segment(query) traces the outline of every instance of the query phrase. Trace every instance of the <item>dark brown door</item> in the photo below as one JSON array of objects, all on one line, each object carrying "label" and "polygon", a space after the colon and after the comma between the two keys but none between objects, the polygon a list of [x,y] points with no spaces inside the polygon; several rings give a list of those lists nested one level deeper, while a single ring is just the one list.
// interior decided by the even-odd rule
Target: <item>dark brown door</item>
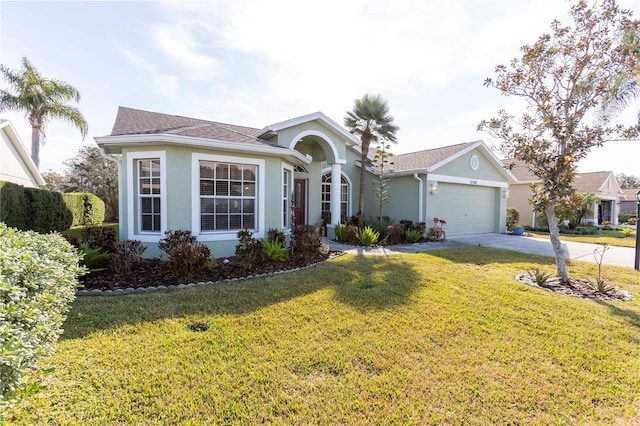
[{"label": "dark brown door", "polygon": [[294,179],[294,200],[295,205],[294,210],[294,225],[299,225],[306,224],[306,189],[307,183],[306,179]]}]

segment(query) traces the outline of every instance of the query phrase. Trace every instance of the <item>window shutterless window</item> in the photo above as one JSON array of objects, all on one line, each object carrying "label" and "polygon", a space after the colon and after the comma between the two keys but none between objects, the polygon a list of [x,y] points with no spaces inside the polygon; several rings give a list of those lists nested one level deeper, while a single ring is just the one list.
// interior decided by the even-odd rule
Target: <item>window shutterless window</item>
[{"label": "window shutterless window", "polygon": [[291,171],[284,169],[283,172],[283,188],[282,211],[282,225],[284,229],[290,228],[290,208],[291,210],[290,201],[290,193],[291,189],[290,187]]},{"label": "window shutterless window", "polygon": [[257,200],[257,165],[209,161],[199,161],[200,174],[199,178],[200,186],[200,226],[202,231],[224,231],[256,228]]},{"label": "window shutterless window", "polygon": [[140,219],[139,226],[140,231],[145,232],[160,232],[161,228],[161,187],[160,180],[161,176],[160,169],[160,159],[142,159],[138,161],[138,183],[139,215]]},{"label": "window shutterless window", "polygon": [[[327,172],[322,175],[321,204],[322,211],[331,211],[331,172]],[[348,218],[349,190],[349,185],[344,176],[341,176],[340,190],[341,200],[340,198],[341,214],[342,218]]]}]

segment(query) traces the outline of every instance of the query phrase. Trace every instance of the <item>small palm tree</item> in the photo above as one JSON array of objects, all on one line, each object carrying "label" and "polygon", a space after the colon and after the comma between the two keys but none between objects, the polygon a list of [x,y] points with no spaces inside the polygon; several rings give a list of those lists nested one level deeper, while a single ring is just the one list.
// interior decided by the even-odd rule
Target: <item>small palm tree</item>
[{"label": "small palm tree", "polygon": [[364,214],[364,187],[366,167],[368,160],[368,153],[371,142],[377,143],[382,140],[397,143],[396,133],[400,128],[395,125],[393,116],[389,115],[389,109],[387,101],[379,95],[372,95],[366,94],[360,99],[355,99],[352,111],[348,111],[344,119],[344,124],[348,128],[349,132],[360,137],[361,143],[361,162],[359,198],[358,225],[362,227]]},{"label": "small palm tree", "polygon": [[39,169],[39,151],[42,137],[42,144],[46,135],[46,124],[50,118],[62,119],[70,123],[79,129],[84,140],[88,132],[88,125],[84,117],[76,107],[66,105],[65,102],[73,100],[79,103],[80,95],[77,89],[66,83],[58,80],[44,78],[38,71],[24,56],[21,71],[14,71],[0,64],[0,71],[15,93],[0,89],[0,112],[7,111],[23,111],[32,128],[32,135],[31,156],[35,164]]}]

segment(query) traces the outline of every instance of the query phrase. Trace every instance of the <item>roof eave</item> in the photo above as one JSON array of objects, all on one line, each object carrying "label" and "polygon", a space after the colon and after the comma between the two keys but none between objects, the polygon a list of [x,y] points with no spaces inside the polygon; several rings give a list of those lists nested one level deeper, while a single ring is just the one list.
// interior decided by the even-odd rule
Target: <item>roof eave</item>
[{"label": "roof eave", "polygon": [[297,151],[285,148],[245,144],[240,142],[231,142],[220,140],[207,139],[163,134],[148,134],[143,135],[125,135],[94,137],[95,142],[108,153],[113,154],[121,154],[123,146],[170,145],[176,145],[199,148],[216,149],[220,150],[247,153],[256,153],[269,156],[273,156],[286,157],[293,163],[297,165],[308,165],[312,160]]},{"label": "roof eave", "polygon": [[14,128],[10,120],[2,120],[0,123],[0,128],[6,128],[7,133],[20,157],[27,167],[39,186],[43,186],[47,185],[42,176],[25,147],[15,128]]}]

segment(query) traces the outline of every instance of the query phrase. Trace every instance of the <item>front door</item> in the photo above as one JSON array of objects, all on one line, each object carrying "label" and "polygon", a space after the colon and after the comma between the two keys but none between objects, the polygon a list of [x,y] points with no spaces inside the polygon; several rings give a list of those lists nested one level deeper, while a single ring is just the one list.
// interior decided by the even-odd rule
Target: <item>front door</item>
[{"label": "front door", "polygon": [[306,191],[307,183],[306,179],[294,179],[294,225],[301,225],[306,224]]}]

